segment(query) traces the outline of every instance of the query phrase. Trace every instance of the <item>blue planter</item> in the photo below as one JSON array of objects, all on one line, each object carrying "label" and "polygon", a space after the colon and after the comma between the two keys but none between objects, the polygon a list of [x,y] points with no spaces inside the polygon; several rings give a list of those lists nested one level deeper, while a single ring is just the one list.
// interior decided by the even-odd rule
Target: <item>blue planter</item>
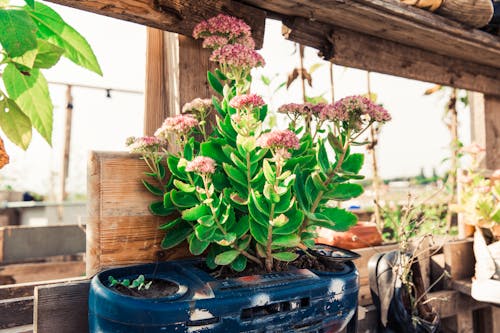
[{"label": "blue planter", "polygon": [[[203,260],[193,259],[104,270],[92,279],[89,300],[89,325],[91,333],[114,333],[199,332],[322,332],[327,333],[340,331],[351,321],[355,326],[358,292],[358,272],[351,261],[343,263],[343,270],[335,273],[325,272],[314,272],[304,269],[292,269],[286,272],[221,280],[216,280],[200,268]],[[126,296],[109,287],[108,277],[133,279],[142,273],[147,279],[165,279],[178,284],[179,288],[176,294],[168,297],[152,299]]]}]

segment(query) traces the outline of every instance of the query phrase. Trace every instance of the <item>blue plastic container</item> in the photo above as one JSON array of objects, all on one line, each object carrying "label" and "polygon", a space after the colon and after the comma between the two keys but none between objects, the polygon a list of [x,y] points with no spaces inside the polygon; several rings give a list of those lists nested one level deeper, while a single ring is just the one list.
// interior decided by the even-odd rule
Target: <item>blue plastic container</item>
[{"label": "blue plastic container", "polygon": [[[91,333],[102,333],[213,332],[252,332],[256,333],[273,332],[316,332],[331,333],[341,331],[355,316],[357,307],[358,285],[358,273],[351,261],[343,263],[343,270],[335,273],[315,272],[303,269],[295,269],[285,272],[221,280],[216,280],[202,269],[202,260],[195,259],[142,265],[106,270],[94,277],[91,284],[89,300],[89,325]],[[165,279],[176,283],[180,286],[176,294],[168,297],[153,299],[125,296],[108,287],[108,277],[133,279],[142,273],[147,279]]]}]

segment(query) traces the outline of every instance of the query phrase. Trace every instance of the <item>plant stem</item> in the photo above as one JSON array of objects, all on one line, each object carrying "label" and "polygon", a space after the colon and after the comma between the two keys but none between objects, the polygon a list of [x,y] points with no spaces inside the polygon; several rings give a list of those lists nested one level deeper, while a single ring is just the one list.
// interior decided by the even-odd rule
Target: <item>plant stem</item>
[{"label": "plant stem", "polygon": [[[266,250],[266,257],[265,261],[266,265],[266,270],[271,273],[273,265],[272,248],[272,225],[273,224],[269,223],[268,230],[268,236]],[[271,204],[271,208],[270,212],[269,221],[272,221],[273,219],[275,204]]]}]

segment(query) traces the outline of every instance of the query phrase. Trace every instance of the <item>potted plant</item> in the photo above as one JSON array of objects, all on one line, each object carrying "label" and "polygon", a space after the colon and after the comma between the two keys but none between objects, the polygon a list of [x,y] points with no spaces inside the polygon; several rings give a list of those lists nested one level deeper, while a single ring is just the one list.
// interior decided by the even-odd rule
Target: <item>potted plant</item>
[{"label": "potted plant", "polygon": [[[343,201],[359,196],[363,191],[362,186],[351,181],[364,178],[359,173],[363,163],[364,155],[351,152],[351,146],[361,144],[358,139],[373,122],[385,122],[391,119],[386,110],[361,96],[351,96],[332,104],[285,104],[277,110],[289,118],[288,129],[266,129],[263,125],[269,110],[261,97],[249,92],[252,68],[264,65],[264,59],[255,51],[248,24],[233,17],[220,15],[196,25],[194,37],[204,39],[203,46],[214,49],[210,59],[218,63],[219,68],[207,76],[211,86],[221,97],[210,100],[197,99],[183,106],[183,114],[167,118],[154,137],[131,138],[128,142],[130,150],[141,155],[151,171],[143,184],[159,199],[150,205],[151,213],[166,217],[162,247],[168,249],[187,241],[192,255],[204,258],[112,269],[99,273],[92,281],[89,303],[91,332],[116,332],[211,331],[215,332],[312,331],[338,332],[356,315],[358,289],[357,272],[350,259],[354,253],[314,243],[317,227],[324,227],[336,230],[346,230],[358,221],[354,214],[330,205],[331,200]],[[159,293],[152,299],[122,295],[124,288],[151,293],[151,288],[170,289],[170,294]]]},{"label": "potted plant", "polygon": [[463,214],[466,223],[474,229],[474,253],[476,261],[475,274],[472,285],[471,296],[479,300],[499,304],[500,296],[500,170],[495,171],[488,175],[486,171],[479,169],[484,149],[475,143],[462,149],[463,153],[468,154],[472,160],[470,168],[463,170],[459,178],[461,186],[460,201],[456,210]]}]

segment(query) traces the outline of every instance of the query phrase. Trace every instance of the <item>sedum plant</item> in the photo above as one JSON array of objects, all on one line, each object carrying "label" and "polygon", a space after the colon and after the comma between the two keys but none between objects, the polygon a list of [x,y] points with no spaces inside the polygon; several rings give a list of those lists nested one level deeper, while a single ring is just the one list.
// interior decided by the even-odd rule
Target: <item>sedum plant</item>
[{"label": "sedum plant", "polygon": [[[73,28],[64,21],[59,14],[45,4],[32,0],[18,1],[0,0],[0,73],[4,85],[0,89],[0,128],[8,139],[21,148],[26,150],[31,142],[33,127],[50,145],[52,140],[53,112],[53,106],[49,94],[48,84],[41,70],[52,68],[64,56],[76,64],[96,73],[102,75],[101,69],[93,52],[87,41]],[[7,157],[2,144],[0,148],[0,156]]]},{"label": "sedum plant", "polygon": [[206,263],[211,268],[227,264],[235,271],[243,271],[249,261],[270,271],[275,270],[277,262],[291,262],[298,258],[298,249],[314,248],[317,228],[323,227],[335,230],[346,230],[358,221],[355,215],[341,208],[331,205],[331,201],[343,201],[362,195],[363,187],[351,181],[364,178],[359,173],[363,164],[363,154],[350,152],[353,145],[363,145],[358,139],[374,121],[383,123],[391,119],[386,110],[361,96],[351,96],[332,104],[285,104],[277,110],[289,118],[288,129],[270,129],[263,126],[268,112],[266,104],[260,96],[250,93],[252,67],[264,66],[264,60],[254,49],[249,26],[235,17],[220,15],[196,25],[193,36],[204,39],[203,46],[214,49],[210,59],[220,66],[214,73],[208,71],[208,81],[218,96],[210,100],[196,99],[183,107],[183,114],[168,118],[153,137],[129,138],[128,145],[131,152],[140,153],[150,169],[149,179],[143,181],[145,187],[159,199],[149,206],[153,214],[168,217],[168,222],[160,226],[166,233],[161,246],[171,248],[186,240],[193,255],[206,254]]}]

